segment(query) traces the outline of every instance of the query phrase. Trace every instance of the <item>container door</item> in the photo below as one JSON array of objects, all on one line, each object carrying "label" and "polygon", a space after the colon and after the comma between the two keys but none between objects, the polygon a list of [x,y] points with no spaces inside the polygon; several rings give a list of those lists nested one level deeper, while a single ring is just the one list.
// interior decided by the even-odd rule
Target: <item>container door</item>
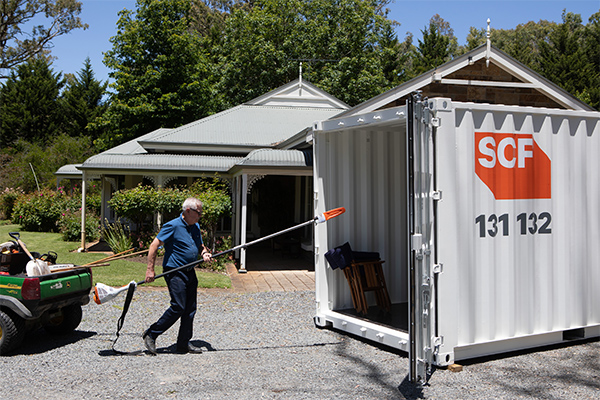
[{"label": "container door", "polygon": [[435,340],[434,321],[434,296],[435,292],[433,274],[434,247],[433,222],[434,171],[433,164],[434,160],[432,131],[435,120],[432,120],[431,110],[427,106],[427,102],[421,100],[419,96],[415,96],[408,101],[407,146],[407,157],[408,189],[409,197],[408,206],[410,234],[409,277],[409,359],[410,363],[409,378],[412,382],[426,382],[431,374]]}]

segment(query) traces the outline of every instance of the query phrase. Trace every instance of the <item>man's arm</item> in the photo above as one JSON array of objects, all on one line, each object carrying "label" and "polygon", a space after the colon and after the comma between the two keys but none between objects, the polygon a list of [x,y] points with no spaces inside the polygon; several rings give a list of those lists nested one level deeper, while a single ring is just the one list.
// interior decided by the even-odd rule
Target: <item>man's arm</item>
[{"label": "man's arm", "polygon": [[147,266],[145,282],[149,283],[154,281],[155,273],[155,265],[156,257],[158,252],[158,248],[164,243],[157,238],[155,238],[151,244],[149,248],[147,262]]}]

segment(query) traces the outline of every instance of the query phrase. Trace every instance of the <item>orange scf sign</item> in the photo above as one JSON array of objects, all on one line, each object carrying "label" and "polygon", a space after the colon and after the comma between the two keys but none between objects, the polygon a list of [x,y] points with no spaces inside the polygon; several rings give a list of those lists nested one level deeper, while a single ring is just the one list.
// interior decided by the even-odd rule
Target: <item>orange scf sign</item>
[{"label": "orange scf sign", "polygon": [[475,173],[492,192],[495,198],[499,200],[530,199],[551,199],[551,160],[537,144],[531,134],[475,132]]}]

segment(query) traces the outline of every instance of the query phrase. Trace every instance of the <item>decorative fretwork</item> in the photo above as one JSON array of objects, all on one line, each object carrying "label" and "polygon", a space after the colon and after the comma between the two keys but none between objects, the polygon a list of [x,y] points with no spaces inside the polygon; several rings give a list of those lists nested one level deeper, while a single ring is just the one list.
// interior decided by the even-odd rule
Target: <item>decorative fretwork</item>
[{"label": "decorative fretwork", "polygon": [[158,186],[157,185],[156,180],[156,176],[150,176],[144,175],[143,178],[151,182],[154,187]]},{"label": "decorative fretwork", "polygon": [[115,192],[118,190],[117,187],[117,181],[115,178],[105,177],[104,180],[110,184],[113,192]]},{"label": "decorative fretwork", "polygon": [[258,181],[266,176],[265,174],[260,174],[262,175],[248,175],[247,186],[247,193],[250,194],[253,186]]}]

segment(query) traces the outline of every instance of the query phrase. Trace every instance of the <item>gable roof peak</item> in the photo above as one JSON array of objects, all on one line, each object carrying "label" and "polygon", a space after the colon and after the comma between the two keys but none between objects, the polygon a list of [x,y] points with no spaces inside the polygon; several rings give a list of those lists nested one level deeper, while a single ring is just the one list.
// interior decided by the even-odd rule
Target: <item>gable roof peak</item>
[{"label": "gable roof peak", "polygon": [[271,106],[307,107],[316,108],[330,108],[344,110],[350,108],[347,104],[315,86],[302,77],[297,79],[245,103],[243,105]]},{"label": "gable roof peak", "polygon": [[[578,110],[594,110],[591,107],[504,52],[495,47],[488,42],[456,58],[404,83],[341,113],[337,117],[366,113],[391,106],[411,93],[435,85],[450,86],[465,88],[479,88],[524,90],[538,94],[551,103],[556,105],[550,108],[560,108]],[[451,78],[459,71],[463,71],[469,74],[468,68],[479,63],[484,63],[484,68],[481,72],[488,76],[474,76],[466,78]],[[509,80],[498,80],[494,72],[489,72],[493,66],[498,71],[502,71],[512,78]],[[452,98],[456,101],[475,101],[473,100],[459,100],[447,89],[444,96]],[[530,105],[528,104],[512,104],[516,105]],[[497,102],[494,104],[506,104]]]}]

